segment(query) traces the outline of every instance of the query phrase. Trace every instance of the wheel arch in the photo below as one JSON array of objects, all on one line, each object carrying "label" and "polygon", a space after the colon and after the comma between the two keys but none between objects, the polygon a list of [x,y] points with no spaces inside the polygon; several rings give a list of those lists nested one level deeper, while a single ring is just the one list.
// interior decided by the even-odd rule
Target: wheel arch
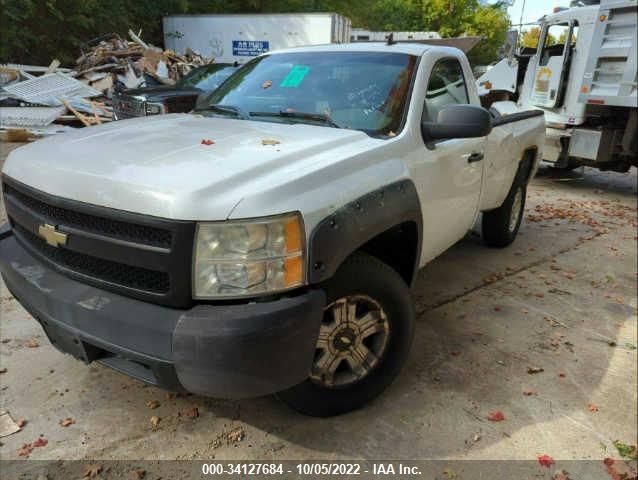
[{"label": "wheel arch", "polygon": [[338,209],[319,223],[311,233],[309,241],[309,265],[308,280],[312,285],[329,279],[343,262],[353,253],[360,250],[379,258],[397,271],[410,286],[413,282],[418,266],[420,256],[422,233],[422,218],[419,198],[414,183],[410,180],[402,180],[371,192],[352,201]]},{"label": "wheel arch", "polygon": [[538,146],[530,146],[523,150],[521,158],[519,162],[519,169],[522,169],[525,176],[526,182],[529,183],[535,174],[537,169],[540,162],[540,158],[538,158]]}]

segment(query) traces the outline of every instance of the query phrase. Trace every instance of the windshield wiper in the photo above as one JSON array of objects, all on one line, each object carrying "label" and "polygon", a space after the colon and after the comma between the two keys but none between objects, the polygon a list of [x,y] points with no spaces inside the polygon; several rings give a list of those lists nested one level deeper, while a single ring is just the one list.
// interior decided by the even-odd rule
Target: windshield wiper
[{"label": "windshield wiper", "polygon": [[233,105],[216,104],[212,104],[204,108],[196,110],[197,112],[210,111],[218,112],[223,113],[230,113],[241,119],[249,119],[250,115],[238,107]]},{"label": "windshield wiper", "polygon": [[319,113],[313,113],[283,110],[278,112],[250,112],[250,117],[259,117],[268,116],[281,117],[305,120],[320,121],[331,127],[338,128],[343,128],[335,122],[327,115]]}]

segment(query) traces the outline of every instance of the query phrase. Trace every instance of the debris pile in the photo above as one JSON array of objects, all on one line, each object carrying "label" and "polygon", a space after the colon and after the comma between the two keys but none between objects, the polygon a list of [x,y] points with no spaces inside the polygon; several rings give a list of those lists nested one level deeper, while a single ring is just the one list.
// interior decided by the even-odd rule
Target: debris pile
[{"label": "debris pile", "polygon": [[170,50],[162,50],[141,40],[140,36],[129,30],[130,41],[125,40],[116,34],[111,34],[97,38],[82,46],[82,54],[76,61],[77,78],[88,85],[105,93],[114,86],[118,88],[136,88],[141,86],[159,84],[172,85],[193,68],[210,63],[212,59],[205,59],[199,55],[189,50],[183,55],[179,55]]},{"label": "debris pile", "polygon": [[66,131],[76,126],[88,126],[111,121],[113,117],[112,102],[113,93],[121,90],[156,85],[171,85],[194,68],[213,62],[189,50],[182,56],[170,50],[163,50],[143,41],[138,34],[129,30],[130,41],[115,33],[104,35],[81,45],[81,53],[73,69],[60,67],[60,62],[55,58],[48,67],[12,64],[0,65],[0,139],[14,141]]}]

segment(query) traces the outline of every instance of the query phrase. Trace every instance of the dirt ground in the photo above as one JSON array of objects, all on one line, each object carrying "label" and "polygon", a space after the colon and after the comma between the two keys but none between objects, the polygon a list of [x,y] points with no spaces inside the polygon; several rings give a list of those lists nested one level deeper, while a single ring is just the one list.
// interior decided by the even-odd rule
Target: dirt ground
[{"label": "dirt ground", "polygon": [[[627,174],[598,172],[592,169],[559,174],[542,167],[529,190],[526,218],[516,243],[502,250],[484,248],[476,231],[421,271],[414,292],[418,315],[416,337],[408,364],[396,382],[379,399],[360,411],[336,418],[320,419],[301,416],[271,397],[239,401],[218,400],[195,396],[179,397],[134,380],[99,365],[86,366],[52,348],[38,325],[1,285],[0,357],[1,409],[26,422],[21,431],[1,439],[0,459],[17,459],[19,447],[42,436],[49,444],[33,449],[30,459],[327,459],[535,459],[545,453],[556,460],[620,458],[613,441],[636,445],[637,400],[636,303],[637,276],[636,169]],[[486,418],[497,410],[503,413],[504,421],[493,422]],[[14,145],[2,143],[2,161]],[[73,419],[67,427],[59,423],[65,418]],[[161,418],[157,426],[150,423],[153,416]]]}]

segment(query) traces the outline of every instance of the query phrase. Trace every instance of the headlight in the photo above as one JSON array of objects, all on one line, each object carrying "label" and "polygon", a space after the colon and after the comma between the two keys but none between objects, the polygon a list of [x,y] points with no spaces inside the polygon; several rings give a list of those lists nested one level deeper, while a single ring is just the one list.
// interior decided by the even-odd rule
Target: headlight
[{"label": "headlight", "polygon": [[305,277],[304,231],[299,214],[287,214],[281,216],[252,220],[209,223],[199,223],[196,234],[193,273],[193,298],[241,297],[281,291],[303,285]]},{"label": "headlight", "polygon": [[146,115],[156,115],[160,114],[164,112],[164,108],[163,104],[159,103],[146,103],[145,107]]}]

